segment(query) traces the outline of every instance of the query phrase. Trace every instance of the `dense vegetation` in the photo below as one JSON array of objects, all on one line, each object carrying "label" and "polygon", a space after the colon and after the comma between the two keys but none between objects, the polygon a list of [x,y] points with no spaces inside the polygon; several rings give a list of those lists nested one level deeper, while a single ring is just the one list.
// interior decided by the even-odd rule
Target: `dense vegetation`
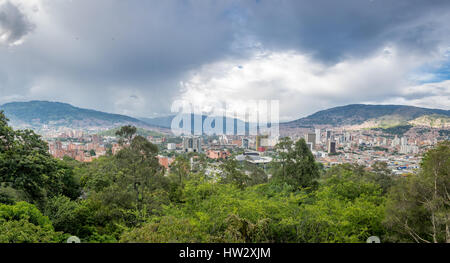
[{"label": "dense vegetation", "polygon": [[[137,128],[136,133],[138,135],[145,137],[151,136],[156,137],[164,137],[164,134],[154,131],[141,128]],[[116,136],[116,132],[121,128],[114,128],[105,131],[99,132],[98,135],[103,136]]]},{"label": "dense vegetation", "polygon": [[450,142],[443,142],[425,155],[420,172],[407,178],[395,178],[384,163],[378,163],[369,170],[365,167],[349,164],[337,166],[325,171],[316,163],[304,140],[293,142],[286,137],[278,145],[279,157],[270,167],[271,179],[258,167],[246,167],[230,159],[220,166],[221,174],[205,174],[206,159],[199,157],[194,169],[186,157],[178,156],[172,165],[168,176],[157,160],[158,148],[136,133],[134,127],[124,127],[116,133],[121,136],[124,149],[114,156],[106,156],[88,164],[69,159],[55,160],[47,152],[47,144],[31,131],[15,131],[7,125],[7,119],[0,112],[0,242],[63,242],[69,235],[76,235],[84,242],[364,242],[370,236],[380,236],[383,242],[450,242],[449,226],[450,222]]},{"label": "dense vegetation", "polygon": [[387,128],[374,128],[374,130],[378,130],[383,131],[383,133],[394,135],[396,135],[400,137],[402,136],[412,128],[414,126],[408,125],[400,125],[396,126]]}]

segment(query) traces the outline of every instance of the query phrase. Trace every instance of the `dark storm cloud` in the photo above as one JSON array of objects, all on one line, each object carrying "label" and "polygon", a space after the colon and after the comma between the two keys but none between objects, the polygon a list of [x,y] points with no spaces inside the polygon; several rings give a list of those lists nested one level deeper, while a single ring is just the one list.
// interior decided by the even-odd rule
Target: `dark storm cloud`
[{"label": "dark storm cloud", "polygon": [[22,38],[32,31],[34,27],[23,13],[14,5],[8,1],[4,2],[0,2],[0,44],[12,45],[22,40]]},{"label": "dark storm cloud", "polygon": [[169,74],[173,71],[182,71],[194,66],[198,66],[206,61],[216,59],[225,53],[232,38],[232,30],[222,15],[226,7],[211,1],[207,4],[200,4],[196,1],[92,1],[82,0],[71,3],[58,3],[53,8],[58,10],[57,15],[62,27],[73,35],[74,39],[73,44],[92,50],[97,58],[92,65],[97,68],[103,67],[100,73],[118,73],[139,78],[149,74],[157,78],[166,78],[165,74]]},{"label": "dark storm cloud", "polygon": [[420,0],[350,0],[330,1],[326,0],[304,1],[277,1],[261,0],[248,4],[247,22],[248,32],[257,36],[268,47],[282,49],[292,49],[305,51],[324,61],[336,62],[347,57],[364,56],[388,44],[396,44],[408,49],[408,52],[431,52],[444,39],[448,40],[449,30],[448,22],[450,18],[449,14],[450,1]]},{"label": "dark storm cloud", "polygon": [[[316,1],[282,0],[278,1],[178,0],[156,1],[132,0],[96,0],[58,1],[34,0],[39,6],[37,15],[27,17],[18,7],[21,2],[26,9],[28,0],[13,0],[0,6],[0,25],[8,29],[8,45],[28,36],[22,45],[11,47],[0,47],[0,102],[19,99],[46,99],[63,101],[90,108],[139,116],[147,116],[156,112],[168,112],[172,100],[179,95],[180,83],[188,78],[188,74],[206,64],[232,58],[245,59],[255,49],[261,48],[274,51],[291,50],[310,54],[321,63],[335,63],[350,57],[365,57],[387,45],[393,45],[410,52],[421,54],[432,53],[443,44],[448,44],[449,26],[447,25],[450,1],[376,1],[353,0],[345,1]],[[36,24],[34,32],[30,34],[32,24]]]},{"label": "dark storm cloud", "polygon": [[[71,102],[110,111],[118,111],[114,107],[114,92],[120,93],[120,89],[129,89],[131,94],[125,96],[137,96],[136,89],[148,101],[147,112],[167,110],[170,106],[171,98],[177,94],[180,80],[187,70],[191,70],[205,63],[219,59],[228,54],[233,35],[232,26],[224,15],[227,9],[225,5],[211,1],[108,1],[104,0],[92,1],[79,0],[71,2],[65,1],[56,1],[44,6],[41,11],[51,16],[52,25],[40,25],[36,33],[23,45],[15,49],[14,53],[4,51],[0,55],[6,60],[15,62],[8,65],[2,65],[8,76],[22,74],[20,83],[10,79],[10,92],[23,93],[33,86],[41,86],[41,98],[46,99],[54,98],[60,100],[64,95],[59,96],[59,90],[68,89],[67,98]],[[20,67],[27,63],[27,67]]]}]

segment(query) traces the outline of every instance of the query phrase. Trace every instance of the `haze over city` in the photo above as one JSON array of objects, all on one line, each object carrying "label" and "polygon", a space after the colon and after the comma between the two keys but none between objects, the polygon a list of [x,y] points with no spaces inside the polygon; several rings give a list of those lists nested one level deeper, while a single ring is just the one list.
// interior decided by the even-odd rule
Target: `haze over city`
[{"label": "haze over city", "polygon": [[176,99],[186,99],[198,104],[206,102],[260,99],[280,100],[280,121],[296,119],[326,108],[348,104],[358,103],[411,105],[431,108],[450,109],[449,53],[450,47],[450,1],[359,1],[267,1],[263,0],[249,1],[96,1],[0,0],[0,104],[13,101],[46,100],[70,103],[76,106],[138,117],[152,117],[169,114],[172,101]]}]

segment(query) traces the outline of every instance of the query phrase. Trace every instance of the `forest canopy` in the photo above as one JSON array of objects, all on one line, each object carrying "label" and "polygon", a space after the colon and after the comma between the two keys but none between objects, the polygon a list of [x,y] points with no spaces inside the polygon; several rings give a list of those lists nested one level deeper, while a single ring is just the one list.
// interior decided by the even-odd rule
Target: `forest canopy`
[{"label": "forest canopy", "polygon": [[280,156],[271,164],[270,177],[259,167],[249,167],[230,159],[220,166],[221,173],[214,175],[205,173],[205,159],[199,156],[200,165],[194,169],[187,158],[178,156],[168,172],[157,162],[158,148],[136,132],[132,127],[124,127],[116,132],[122,139],[123,148],[115,155],[102,156],[90,163],[81,163],[67,157],[62,160],[55,159],[48,152],[48,145],[32,130],[13,130],[4,115],[0,112],[0,242],[65,242],[68,236],[76,235],[83,242],[365,242],[369,236],[378,236],[384,242],[450,242],[450,141],[442,142],[425,154],[419,172],[405,177],[395,176],[381,161],[369,169],[355,164],[338,165],[326,170],[316,163],[304,140],[294,142],[285,137],[277,146]]}]

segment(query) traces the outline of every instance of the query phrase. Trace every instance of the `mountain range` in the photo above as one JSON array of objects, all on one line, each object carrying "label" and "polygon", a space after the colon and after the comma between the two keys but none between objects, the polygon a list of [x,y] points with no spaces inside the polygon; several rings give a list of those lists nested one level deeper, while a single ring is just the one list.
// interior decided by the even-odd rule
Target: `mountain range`
[{"label": "mountain range", "polygon": [[283,126],[287,128],[304,128],[321,126],[338,127],[373,128],[385,128],[402,125],[426,126],[440,128],[450,127],[450,110],[422,108],[413,106],[397,105],[375,105],[353,104],[344,106],[336,107],[320,111],[306,117],[289,122],[283,123]]},{"label": "mountain range", "polygon": [[[320,111],[306,117],[298,119],[293,121],[281,123],[279,128],[302,128],[325,127],[340,127],[344,126],[358,128],[385,128],[402,125],[425,126],[440,128],[450,127],[450,111],[448,110],[423,108],[411,106],[397,105],[376,105],[353,104],[349,105],[336,107]],[[170,116],[154,118],[141,118],[141,120],[149,124],[169,128],[175,115]]]},{"label": "mountain range", "polygon": [[[439,128],[450,128],[450,110],[422,108],[413,106],[395,105],[376,105],[352,104],[323,110],[300,119],[280,124],[280,130],[288,129],[324,127],[381,128],[392,127],[400,125],[425,126]],[[0,108],[10,120],[11,125],[16,128],[28,128],[39,129],[44,126],[51,127],[88,128],[112,128],[124,125],[132,125],[143,128],[155,129],[170,129],[171,123],[175,115],[156,118],[143,118],[139,119],[123,115],[107,113],[93,110],[78,108],[66,103],[43,101],[31,101],[29,102],[13,102],[0,105]],[[207,117],[202,115],[203,120]]]},{"label": "mountain range", "polygon": [[85,129],[100,127],[103,128],[111,128],[123,125],[133,125],[139,127],[149,127],[152,126],[142,121],[125,115],[113,114],[92,110],[75,107],[66,103],[43,101],[31,101],[27,102],[11,102],[0,106],[0,110],[4,111],[7,118],[10,119],[10,124],[16,128],[26,128],[39,129],[44,126],[53,127],[86,128]]}]

